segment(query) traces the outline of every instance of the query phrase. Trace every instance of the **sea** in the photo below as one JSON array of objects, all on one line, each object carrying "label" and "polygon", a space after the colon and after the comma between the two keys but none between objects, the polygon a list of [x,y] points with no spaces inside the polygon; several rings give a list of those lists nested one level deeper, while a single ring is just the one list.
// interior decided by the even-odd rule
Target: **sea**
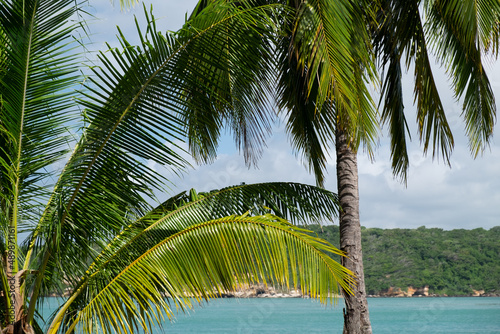
[{"label": "sea", "polygon": [[[153,334],[168,333],[312,333],[342,333],[343,319],[342,310],[343,300],[339,299],[337,306],[325,306],[314,300],[298,298],[256,298],[240,299],[231,298],[227,299],[216,299],[190,310],[187,314],[181,313],[177,315],[174,322],[165,321],[161,327],[153,330]],[[411,298],[368,298],[370,318],[374,334],[453,333],[500,333],[500,297],[416,297]],[[55,308],[58,300],[50,299],[44,314]]]}]

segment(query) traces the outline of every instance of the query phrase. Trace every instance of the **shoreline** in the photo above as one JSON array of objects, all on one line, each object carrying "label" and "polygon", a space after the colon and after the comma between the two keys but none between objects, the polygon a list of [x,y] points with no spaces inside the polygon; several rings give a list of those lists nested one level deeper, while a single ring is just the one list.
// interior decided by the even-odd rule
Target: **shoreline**
[{"label": "shoreline", "polygon": [[[222,293],[214,293],[214,298],[298,298],[309,299],[312,297],[308,294],[304,295],[300,289],[287,290],[277,289],[271,286],[265,286],[260,284],[256,285],[245,286],[235,291]],[[417,289],[410,288],[408,292],[402,290],[398,288],[391,288],[385,291],[381,291],[380,294],[368,294],[366,298],[437,298],[460,297],[472,297],[476,298],[485,297],[500,297],[500,293],[496,293],[497,291],[486,293],[483,290],[479,291],[474,290],[474,293],[463,295],[456,295],[436,294],[428,293],[428,287]],[[46,297],[52,297],[67,298],[71,295],[69,291],[65,291],[65,293],[61,294],[52,293],[45,296]],[[335,295],[333,294],[328,297],[339,298],[344,298],[341,294]]]}]

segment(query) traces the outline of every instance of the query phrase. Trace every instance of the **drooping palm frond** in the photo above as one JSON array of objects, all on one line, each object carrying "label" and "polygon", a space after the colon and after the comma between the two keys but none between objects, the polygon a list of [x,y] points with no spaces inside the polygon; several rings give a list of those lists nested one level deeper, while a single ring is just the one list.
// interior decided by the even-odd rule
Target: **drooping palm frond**
[{"label": "drooping palm frond", "polygon": [[336,115],[333,103],[324,103],[321,112],[317,110],[316,101],[318,81],[314,79],[312,87],[308,88],[307,71],[300,68],[297,53],[293,52],[291,43],[292,39],[290,31],[288,38],[282,38],[277,49],[279,53],[278,57],[280,76],[277,93],[278,106],[281,111],[286,114],[287,130],[291,137],[292,147],[303,154],[303,159],[308,163],[310,171],[314,173],[318,185],[323,185],[328,151],[328,147],[335,141],[329,129],[335,129]]},{"label": "drooping palm frond", "polygon": [[[326,221],[331,221],[338,216],[338,200],[335,194],[323,189],[307,185],[294,183],[264,183],[230,187],[208,193],[197,194],[194,189],[188,194],[182,193],[168,200],[144,217],[130,225],[109,243],[86,272],[91,275],[95,270],[101,270],[113,262],[115,258],[124,259],[124,254],[134,249],[134,253],[141,253],[154,246],[157,242],[190,226],[204,222],[232,215],[242,215],[250,212],[254,215],[261,215],[267,213],[272,213],[293,223],[322,223]],[[121,260],[122,265],[127,265],[132,259]]]},{"label": "drooping palm frond", "polygon": [[[294,148],[303,155],[305,162],[316,175],[318,184],[322,184],[327,160],[326,150],[334,141],[334,127],[338,124],[348,132],[354,150],[362,142],[370,153],[378,130],[375,114],[375,109],[366,86],[367,82],[376,80],[368,32],[364,22],[371,8],[362,2],[355,5],[348,1],[263,1],[244,1],[256,7],[263,3],[282,4],[286,10],[277,18],[279,29],[276,36],[268,39],[275,44],[260,44],[255,55],[262,70],[269,78],[277,77],[277,87],[274,82],[272,88],[277,88],[276,98],[279,107],[286,114],[287,128],[291,135]],[[200,0],[191,18],[195,17],[214,1]],[[267,60],[268,56],[260,51],[270,47],[277,48],[274,62]],[[272,64],[272,77],[267,64]]]},{"label": "drooping palm frond", "polygon": [[[88,269],[86,265],[73,271],[66,270],[64,280],[73,287],[79,287],[82,280],[98,271],[105,271],[109,274],[121,270],[135,260],[136,254],[142,254],[162,240],[192,225],[234,214],[240,215],[250,212],[254,214],[274,213],[295,223],[305,223],[309,222],[322,223],[326,221],[331,221],[337,216],[338,208],[336,195],[326,190],[307,185],[291,183],[265,183],[267,184],[243,185],[231,187],[205,194],[196,194],[193,189],[189,195],[182,193],[165,202],[146,216],[127,227],[108,244],[98,256],[92,255],[94,262]],[[65,265],[74,262],[69,256],[82,256],[76,253],[67,255],[64,259]],[[79,299],[75,304],[86,302]],[[82,294],[88,297],[87,293]]]},{"label": "drooping palm frond", "polygon": [[373,110],[370,96],[366,90],[360,96],[358,87],[357,68],[362,68],[367,82],[373,79],[374,69],[372,56],[369,49],[370,42],[365,21],[365,12],[369,7],[364,7],[363,1],[357,4],[347,1],[327,1],[317,0],[313,1],[300,1],[295,18],[292,43],[300,61],[299,68],[307,71],[309,89],[313,86],[314,80],[318,80],[317,106],[320,111],[322,104],[335,100],[337,110],[345,112],[344,116],[338,115],[339,120],[346,131],[352,132],[352,139],[358,126],[358,113]]},{"label": "drooping palm frond", "polygon": [[382,1],[379,11],[377,13],[377,24],[374,29],[373,40],[376,55],[380,55],[378,59],[385,71],[385,78],[382,83],[382,92],[379,104],[383,103],[383,109],[381,115],[381,120],[383,124],[389,123],[389,132],[391,140],[391,151],[392,167],[394,176],[399,176],[406,182],[409,165],[409,159],[407,149],[407,134],[411,139],[404,111],[401,60],[402,55],[400,47],[404,47],[398,38],[396,27],[400,18],[401,9],[397,2],[387,1]]},{"label": "drooping palm frond", "polygon": [[192,307],[191,297],[199,302],[253,283],[262,282],[287,287],[300,285],[302,291],[323,302],[332,301],[340,286],[348,292],[354,283],[351,273],[330,258],[324,251],[342,255],[337,249],[321,240],[307,234],[306,230],[300,229],[273,215],[259,216],[231,216],[190,226],[166,238],[143,253],[137,254],[136,260],[112,276],[109,271],[96,271],[78,288],[84,290],[87,298],[83,307],[67,312],[66,318],[57,317],[48,333],[54,332],[64,322],[66,330],[76,328],[87,334],[97,327],[104,333],[110,332],[111,328],[120,333],[133,333],[139,328],[147,331],[153,323],[159,323],[165,314],[169,318],[174,317],[173,307],[183,309]]},{"label": "drooping palm frond", "polygon": [[9,219],[12,228],[23,222],[27,223],[37,219],[36,212],[47,193],[46,185],[52,182],[53,170],[50,166],[62,158],[67,151],[70,141],[68,128],[75,119],[76,114],[75,102],[71,95],[71,89],[76,87],[80,78],[78,71],[80,66],[75,51],[74,38],[70,35],[75,25],[68,24],[68,20],[78,9],[72,0],[36,1],[3,1],[0,5],[0,52],[1,56],[0,87],[1,94],[0,115],[0,178],[2,213],[11,213]]},{"label": "drooping palm frond", "polygon": [[[294,223],[322,223],[326,221],[332,221],[338,214],[337,196],[326,190],[307,185],[292,183],[266,183],[231,187],[208,193],[197,194],[193,189],[189,194],[183,193],[173,197],[144,217],[127,227],[108,244],[85,272],[83,280],[97,271],[115,272],[127,266],[131,262],[135,260],[134,254],[141,254],[154,246],[160,241],[193,225],[235,214],[242,215],[250,212],[254,215],[259,215],[271,212]],[[73,286],[80,286],[83,277],[75,272],[67,274],[66,279]]]},{"label": "drooping palm frond", "polygon": [[404,104],[402,99],[401,62],[405,58],[405,65],[407,69],[414,63],[414,94],[417,105],[417,122],[420,139],[424,146],[424,153],[432,146],[433,157],[440,154],[448,165],[454,141],[436,85],[431,68],[424,29],[420,15],[419,1],[383,1],[378,18],[380,24],[375,33],[374,40],[382,65],[386,70],[386,76],[383,82],[383,90],[384,108],[382,114],[382,121],[389,124],[391,139],[391,152],[394,175],[400,175],[405,182],[409,165],[406,147],[408,128],[404,111]]},{"label": "drooping palm frond", "polygon": [[226,188],[208,193],[196,193],[193,189],[188,193],[184,192],[169,199],[149,214],[128,227],[111,241],[89,267],[83,277],[75,277],[73,296],[67,304],[64,312],[69,315],[85,307],[93,297],[104,287],[97,282],[93,285],[87,285],[88,280],[100,272],[109,276],[118,275],[142,254],[155,247],[160,242],[184,230],[196,225],[235,214],[240,215],[246,214],[259,215],[271,212],[296,223],[331,221],[338,213],[337,195],[323,189],[303,184],[287,183],[266,183],[264,184],[242,185]]},{"label": "drooping palm frond", "polygon": [[492,0],[487,1],[468,0],[470,1],[428,1],[426,8],[429,15],[429,22],[426,30],[432,37],[433,45],[440,59],[452,78],[456,98],[463,98],[463,112],[471,153],[475,157],[487,147],[491,138],[496,117],[496,111],[495,98],[483,64],[483,53],[490,52],[498,57],[498,49],[500,38],[500,2]]},{"label": "drooping palm frond", "polygon": [[[276,4],[266,4],[262,1],[212,1],[199,4],[193,13],[185,28],[178,33],[181,39],[195,31],[204,29],[209,21],[219,22],[218,27],[206,32],[203,37],[192,41],[186,48],[181,66],[185,66],[184,73],[184,96],[186,107],[183,119],[187,123],[190,150],[198,161],[212,161],[215,156],[215,151],[222,126],[227,125],[235,140],[237,146],[243,152],[246,163],[255,163],[260,156],[266,138],[270,132],[271,122],[274,116],[269,99],[272,95],[272,86],[275,82],[273,48],[273,42],[276,38],[277,23],[272,9],[280,8],[280,13],[286,17],[286,8]],[[242,13],[252,14],[251,20],[241,20],[241,13],[237,20],[232,16],[236,9]],[[221,15],[227,17],[222,22]],[[210,43],[210,47],[206,47],[205,43]],[[211,78],[205,78],[208,73]]]}]

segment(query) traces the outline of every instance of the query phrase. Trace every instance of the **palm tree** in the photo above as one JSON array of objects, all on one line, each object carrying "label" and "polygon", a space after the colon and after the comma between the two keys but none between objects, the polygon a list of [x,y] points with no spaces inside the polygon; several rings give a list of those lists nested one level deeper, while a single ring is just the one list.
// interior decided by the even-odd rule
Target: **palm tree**
[{"label": "palm tree", "polygon": [[[350,256],[343,259],[343,264],[356,274],[357,283],[353,294],[345,292],[345,327],[348,332],[357,333],[362,327],[365,332],[371,332],[364,283],[361,243],[361,228],[359,218],[359,202],[356,152],[361,143],[371,154],[378,128],[374,106],[365,83],[375,79],[373,53],[365,46],[370,45],[370,36],[366,26],[369,14],[367,8],[355,6],[349,1],[247,1],[256,8],[267,3],[278,3],[286,6],[278,15],[280,30],[274,39],[256,36],[254,44],[242,47],[254,53],[257,58],[253,63],[265,75],[258,75],[258,84],[276,97],[279,108],[286,116],[287,128],[294,148],[303,154],[310,168],[316,176],[318,185],[323,186],[328,148],[335,145],[337,154],[337,173],[339,200],[342,209],[339,220],[341,234],[340,247]],[[228,66],[226,77],[230,88],[226,91],[240,101],[239,93],[248,91],[246,87],[231,85],[231,62]],[[195,18],[210,2],[201,0],[190,18]],[[220,37],[219,50],[231,50],[231,45]],[[252,115],[252,110],[261,111],[261,106],[250,106],[244,115]],[[273,57],[258,57],[268,54],[267,49],[272,49]]]},{"label": "palm tree", "polygon": [[[267,3],[281,3],[289,8],[281,12],[281,31],[271,47],[276,49],[276,62],[266,60],[266,68],[273,82],[277,81],[277,99],[279,108],[286,113],[287,126],[294,148],[301,152],[317,179],[319,185],[323,184],[327,153],[330,146],[335,146],[337,161],[337,181],[339,200],[342,208],[339,220],[341,236],[340,248],[349,255],[343,259],[344,265],[356,274],[358,284],[354,295],[346,294],[345,324],[344,333],[371,333],[364,283],[359,215],[359,200],[356,152],[362,142],[367,152],[371,154],[378,123],[364,82],[375,81],[373,59],[379,59],[387,76],[382,80],[383,122],[389,123],[394,174],[406,180],[409,163],[406,147],[408,128],[403,106],[401,59],[406,56],[406,68],[414,63],[418,130],[425,153],[432,146],[433,155],[441,154],[448,163],[453,146],[453,139],[431,70],[427,46],[429,40],[434,47],[438,59],[448,68],[457,98],[464,98],[464,116],[472,154],[476,156],[487,147],[492,134],[496,110],[492,91],[482,64],[482,54],[490,52],[498,56],[500,4],[496,1],[477,2],[441,1],[426,1],[422,7],[420,1],[383,1],[379,3],[343,1],[299,0],[293,1],[248,1],[257,6]],[[201,0],[194,12],[193,16],[200,12],[210,1]],[[426,12],[427,21],[422,23],[421,8]],[[270,62],[278,70],[278,74],[268,67]],[[266,39],[258,46],[265,47]]]},{"label": "palm tree", "polygon": [[[41,320],[36,310],[45,295],[68,288],[68,298],[51,320],[47,332],[132,333],[141,328],[146,331],[165,315],[172,317],[172,305],[184,309],[192,304],[190,297],[200,301],[245,284],[258,281],[284,286],[300,284],[303,291],[326,303],[338,289],[349,290],[353,283],[352,273],[328,257],[326,253],[344,253],[288,222],[321,221],[337,214],[337,198],[332,193],[310,186],[294,184],[270,184],[237,186],[206,194],[182,193],[156,207],[149,205],[155,191],[164,191],[167,177],[148,167],[147,161],[156,162],[178,173],[188,167],[179,144],[188,133],[193,147],[210,147],[210,137],[196,132],[207,120],[194,113],[206,103],[207,88],[220,84],[212,69],[224,68],[229,57],[222,57],[194,77],[192,71],[203,70],[193,60],[203,61],[205,53],[196,54],[190,47],[195,42],[205,46],[205,52],[217,52],[211,38],[223,30],[227,38],[250,44],[237,30],[233,36],[231,27],[253,26],[256,31],[267,31],[272,22],[274,5],[252,8],[219,7],[206,11],[177,34],[157,32],[154,18],[149,16],[147,30],[138,47],[131,46],[122,34],[120,39],[123,49],[100,54],[101,67],[92,67],[93,74],[79,93],[81,60],[73,35],[79,25],[70,22],[81,9],[71,0],[13,0],[0,3],[0,92],[0,224],[2,228],[0,241],[2,297],[1,301],[2,333],[41,333]],[[229,109],[229,101],[222,96],[210,96],[212,106]],[[186,99],[187,93],[200,96],[199,102]],[[198,155],[208,159],[213,152],[207,149]],[[242,67],[239,79],[251,81],[253,77],[245,77]],[[183,121],[189,117],[189,128]]]}]

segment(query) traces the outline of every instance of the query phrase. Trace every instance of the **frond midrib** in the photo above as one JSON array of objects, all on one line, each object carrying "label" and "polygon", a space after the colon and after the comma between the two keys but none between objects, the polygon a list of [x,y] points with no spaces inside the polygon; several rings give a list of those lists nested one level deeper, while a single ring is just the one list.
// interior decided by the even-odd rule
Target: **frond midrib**
[{"label": "frond midrib", "polygon": [[[26,59],[24,71],[23,86],[21,108],[21,114],[19,136],[17,146],[17,159],[15,169],[15,187],[13,196],[13,208],[11,226],[14,230],[14,240],[16,249],[15,252],[17,255],[17,230],[19,210],[20,180],[21,182],[21,159],[22,153],[24,120],[26,111],[26,103],[28,87],[29,72],[31,57],[31,52],[33,40],[35,18],[38,1],[32,11],[32,16],[30,22],[29,31],[28,46],[26,54]],[[18,262],[17,257],[14,260],[14,266],[13,271],[15,274],[18,270]],[[25,19],[23,14],[23,20]]]}]

